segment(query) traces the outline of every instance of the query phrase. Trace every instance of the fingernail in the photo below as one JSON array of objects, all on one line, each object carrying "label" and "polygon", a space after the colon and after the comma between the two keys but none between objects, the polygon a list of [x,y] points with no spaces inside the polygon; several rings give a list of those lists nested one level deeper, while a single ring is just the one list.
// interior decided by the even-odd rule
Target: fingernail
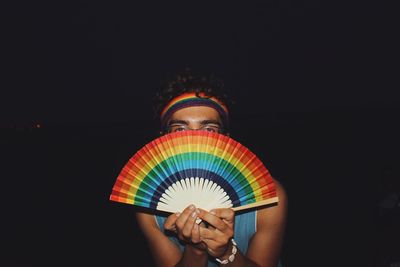
[{"label": "fingernail", "polygon": [[190,210],[194,210],[195,208],[195,206],[193,204],[189,206],[189,208]]},{"label": "fingernail", "polygon": [[178,218],[179,217],[181,213],[180,212],[176,212],[175,214]]},{"label": "fingernail", "polygon": [[195,212],[194,212],[190,215],[194,218],[197,217],[197,213]]},{"label": "fingernail", "polygon": [[210,214],[215,215],[216,215],[216,212],[214,210],[210,210]]},{"label": "fingernail", "polygon": [[197,208],[195,212],[198,214],[200,214],[200,210],[198,209]]}]

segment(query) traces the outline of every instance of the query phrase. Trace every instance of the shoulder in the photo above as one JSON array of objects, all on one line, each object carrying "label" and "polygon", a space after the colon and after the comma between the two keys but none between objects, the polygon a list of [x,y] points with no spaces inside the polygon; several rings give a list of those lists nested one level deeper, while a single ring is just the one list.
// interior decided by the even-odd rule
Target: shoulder
[{"label": "shoulder", "polygon": [[288,201],[288,197],[285,189],[280,182],[275,179],[274,180],[276,188],[278,199],[278,203],[270,206],[267,206],[261,209],[257,210],[257,230],[261,230],[264,228],[274,228],[278,227],[280,228],[285,226],[287,211]]},{"label": "shoulder", "polygon": [[147,241],[148,248],[150,249],[154,261],[156,266],[175,266],[180,259],[182,254],[178,246],[165,235],[161,229],[160,229],[156,219],[156,215],[138,211],[134,213],[139,226]]},{"label": "shoulder", "polygon": [[[279,261],[280,253],[283,242],[286,222],[287,202],[287,198],[286,191],[280,183],[274,179],[275,185],[276,185],[277,195],[279,199],[277,204],[266,206],[257,210],[256,227],[257,228],[255,234],[253,235],[249,244],[249,249],[245,255],[261,266],[277,266]],[[261,254],[260,251],[266,252]]]},{"label": "shoulder", "polygon": [[145,235],[151,234],[151,233],[155,231],[159,231],[159,227],[157,222],[156,219],[155,215],[143,212],[135,212],[135,217],[139,227],[141,228]]},{"label": "shoulder", "polygon": [[280,203],[285,206],[287,206],[288,197],[286,191],[284,187],[277,179],[273,178],[276,188],[278,199],[279,197],[279,203]]}]

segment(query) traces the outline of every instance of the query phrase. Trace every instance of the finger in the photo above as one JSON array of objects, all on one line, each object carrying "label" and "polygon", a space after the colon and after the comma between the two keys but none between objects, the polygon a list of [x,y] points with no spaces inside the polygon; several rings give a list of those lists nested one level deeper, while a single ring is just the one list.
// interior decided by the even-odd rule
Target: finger
[{"label": "finger", "polygon": [[176,225],[175,225],[177,220],[180,215],[180,213],[178,212],[168,216],[168,217],[164,223],[164,229],[171,231],[175,231],[176,229]]},{"label": "finger", "polygon": [[187,220],[190,216],[195,210],[196,209],[194,205],[189,205],[188,207],[184,209],[182,213],[180,215],[176,222],[176,227],[177,225],[178,229],[182,230]]},{"label": "finger", "polygon": [[228,242],[229,239],[233,237],[234,233],[233,228],[229,227],[227,227],[225,231],[220,231],[219,229],[215,229],[211,227],[207,227],[209,228],[200,228],[200,236],[202,240],[212,240],[218,243],[223,244],[227,242]]},{"label": "finger", "polygon": [[182,232],[183,237],[187,240],[191,240],[191,236],[194,225],[198,225],[196,223],[196,219],[199,212],[200,211],[196,210],[192,212],[186,221],[183,227]]},{"label": "finger", "polygon": [[226,243],[232,236],[233,238],[233,233],[234,232],[230,231],[226,233],[223,233],[217,230],[211,230],[207,228],[200,228],[199,230],[201,239],[205,241],[206,240],[212,240],[219,243]]},{"label": "finger", "polygon": [[191,235],[192,242],[196,244],[197,243],[201,242],[200,235],[200,228],[199,230],[200,226],[198,224],[194,224]]},{"label": "finger", "polygon": [[210,210],[210,213],[229,223],[233,223],[234,222],[234,218],[235,214],[234,210],[229,208],[219,208],[221,209],[216,209]]},{"label": "finger", "polygon": [[209,254],[215,257],[219,257],[224,254],[229,246],[229,241],[231,238],[225,235],[218,234],[217,235],[215,231],[206,230],[208,229],[202,230],[201,228],[200,232],[200,236],[202,241],[206,244]]},{"label": "finger", "polygon": [[200,228],[199,231],[200,236],[202,240],[208,240],[210,239],[215,240],[217,237],[215,231],[211,230],[207,228]]},{"label": "finger", "polygon": [[228,228],[228,225],[218,217],[212,213],[202,210],[201,211],[199,214],[199,218],[207,222],[213,226],[217,229],[223,232],[224,231]]},{"label": "finger", "polygon": [[207,227],[205,223],[202,221],[198,224],[198,225],[203,228],[206,228]]}]

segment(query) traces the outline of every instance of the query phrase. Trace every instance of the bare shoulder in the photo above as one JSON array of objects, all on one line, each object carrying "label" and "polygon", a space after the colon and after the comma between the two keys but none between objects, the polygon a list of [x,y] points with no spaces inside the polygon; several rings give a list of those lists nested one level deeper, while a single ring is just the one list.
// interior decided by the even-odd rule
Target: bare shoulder
[{"label": "bare shoulder", "polygon": [[143,212],[135,212],[136,221],[143,232],[146,236],[150,234],[155,231],[159,230],[159,228],[156,221],[155,216],[152,214],[147,213]]},{"label": "bare shoulder", "polygon": [[137,211],[136,213],[135,211],[135,216],[138,221],[139,222],[143,222],[152,223],[156,224],[155,215],[143,212],[141,212]]},{"label": "bare shoulder", "polygon": [[279,224],[280,227],[285,225],[287,211],[288,201],[288,197],[285,188],[275,178],[274,181],[276,187],[277,195],[279,200],[277,204],[271,206],[267,206],[257,211],[257,228],[259,229],[263,227],[271,227],[274,225]]},{"label": "bare shoulder", "polygon": [[[256,232],[253,236],[249,244],[249,248],[246,254],[246,256],[260,266],[277,266],[280,257],[280,253],[283,242],[284,233],[285,231],[287,207],[287,197],[286,192],[282,185],[278,181],[274,180],[276,186],[277,194],[279,199],[278,204],[267,206],[257,210],[257,227]],[[263,250],[263,254],[259,252]]]},{"label": "bare shoulder", "polygon": [[143,212],[136,212],[135,215],[138,225],[143,233],[147,241],[150,250],[153,256],[153,260],[155,261],[155,265],[160,267],[173,266],[178,262],[181,257],[181,253],[178,247],[173,243],[169,239],[160,229],[158,225],[154,214],[151,214]]}]

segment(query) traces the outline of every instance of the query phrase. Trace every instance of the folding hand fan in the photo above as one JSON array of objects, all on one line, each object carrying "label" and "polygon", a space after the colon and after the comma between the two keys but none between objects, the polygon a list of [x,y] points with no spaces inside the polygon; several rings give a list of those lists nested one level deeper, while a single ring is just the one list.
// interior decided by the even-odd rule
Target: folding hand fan
[{"label": "folding hand fan", "polygon": [[205,210],[210,210],[214,208],[232,208],[236,210],[240,210],[278,202],[275,186],[270,173],[256,155],[243,145],[231,138],[221,134],[204,131],[193,131],[189,130],[167,134],[150,142],[133,155],[122,169],[113,187],[110,200],[168,212],[180,212],[190,204]]}]

